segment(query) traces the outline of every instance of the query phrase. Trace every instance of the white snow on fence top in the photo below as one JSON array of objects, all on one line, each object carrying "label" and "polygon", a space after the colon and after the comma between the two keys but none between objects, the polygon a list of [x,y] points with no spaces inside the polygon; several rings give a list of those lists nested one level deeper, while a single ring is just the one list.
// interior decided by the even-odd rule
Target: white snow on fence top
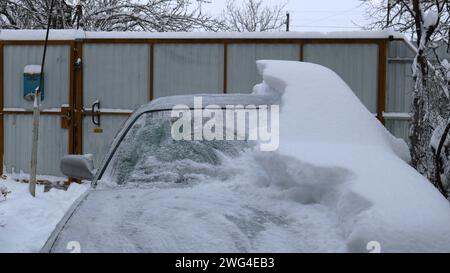
[{"label": "white snow on fence top", "polygon": [[[329,32],[250,32],[246,33],[226,32],[167,32],[163,33],[151,32],[92,32],[80,30],[50,30],[49,39],[54,40],[98,39],[386,39],[392,36],[396,39],[403,39],[407,42],[407,38],[403,34],[388,30],[380,31],[351,31]],[[44,40],[46,32],[45,30],[0,30],[0,40]]]},{"label": "white snow on fence top", "polygon": [[24,68],[24,73],[27,74],[39,74],[41,71],[41,65],[26,65]]}]

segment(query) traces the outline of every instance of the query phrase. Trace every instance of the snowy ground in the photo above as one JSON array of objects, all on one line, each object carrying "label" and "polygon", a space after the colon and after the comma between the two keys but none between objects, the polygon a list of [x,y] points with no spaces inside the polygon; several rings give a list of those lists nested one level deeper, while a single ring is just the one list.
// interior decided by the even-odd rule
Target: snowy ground
[{"label": "snowy ground", "polygon": [[28,184],[14,181],[13,177],[7,175],[7,179],[0,179],[0,187],[5,187],[11,192],[5,199],[0,196],[0,252],[38,252],[41,248],[56,225],[70,206],[88,187],[87,185],[72,184],[67,191],[52,189],[48,192],[44,192],[44,186],[38,184],[36,192],[36,198],[31,197],[28,191]]}]

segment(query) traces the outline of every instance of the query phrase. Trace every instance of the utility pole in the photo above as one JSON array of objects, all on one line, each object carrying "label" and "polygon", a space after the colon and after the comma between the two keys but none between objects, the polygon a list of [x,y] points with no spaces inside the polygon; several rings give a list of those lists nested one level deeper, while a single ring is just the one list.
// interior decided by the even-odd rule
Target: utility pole
[{"label": "utility pole", "polygon": [[286,32],[289,32],[290,28],[290,14],[288,11],[286,14]]},{"label": "utility pole", "polygon": [[208,0],[197,0],[198,5],[199,13],[202,14],[202,5],[203,3],[207,3],[208,4],[212,2]]}]

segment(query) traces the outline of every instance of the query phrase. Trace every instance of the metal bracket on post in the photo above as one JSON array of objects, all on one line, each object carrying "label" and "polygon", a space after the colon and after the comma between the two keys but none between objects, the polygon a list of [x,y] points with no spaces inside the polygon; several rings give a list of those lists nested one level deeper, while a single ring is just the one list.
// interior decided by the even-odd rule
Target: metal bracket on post
[{"label": "metal bracket on post", "polygon": [[61,128],[65,129],[69,129],[72,120],[70,108],[68,106],[64,106],[62,107],[61,108]]}]

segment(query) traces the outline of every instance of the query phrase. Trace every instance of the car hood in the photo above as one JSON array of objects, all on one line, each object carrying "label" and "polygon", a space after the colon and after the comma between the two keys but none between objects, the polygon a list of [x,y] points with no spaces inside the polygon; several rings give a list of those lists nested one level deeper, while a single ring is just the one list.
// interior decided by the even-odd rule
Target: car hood
[{"label": "car hood", "polygon": [[[83,199],[48,246],[50,252],[66,252],[75,244],[80,246],[81,252],[334,252],[345,251],[345,241],[338,226],[338,218],[330,209],[320,203],[324,191],[331,193],[335,190],[334,185],[338,185],[347,177],[343,170],[316,167],[299,162],[292,170],[303,177],[300,185],[284,171],[288,168],[284,163],[292,164],[292,160],[272,160],[268,157],[261,160],[261,164],[253,168],[246,163],[255,160],[233,159],[244,169],[231,172],[236,174],[224,179],[213,179],[209,178],[197,183],[184,184],[170,183],[153,183],[136,187],[122,187],[111,189],[93,189]],[[261,166],[274,176],[268,177],[261,173]],[[276,161],[279,177],[271,170]]]}]

